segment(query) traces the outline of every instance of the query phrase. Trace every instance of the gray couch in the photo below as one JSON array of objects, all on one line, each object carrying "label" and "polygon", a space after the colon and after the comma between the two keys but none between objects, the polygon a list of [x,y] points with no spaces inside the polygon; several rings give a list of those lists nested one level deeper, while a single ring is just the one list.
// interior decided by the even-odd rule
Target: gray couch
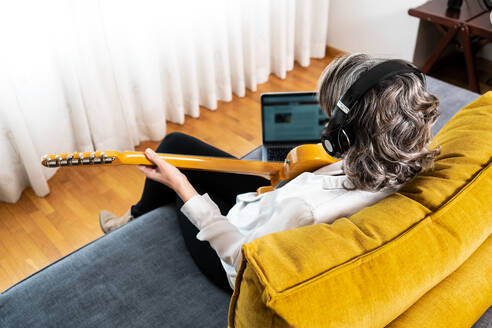
[{"label": "gray couch", "polygon": [[[174,206],[166,206],[158,209],[87,245],[18,283],[0,295],[0,327],[195,327],[226,327],[230,295],[211,284],[195,266],[184,245],[177,222]],[[435,128],[434,134],[463,106],[475,99],[478,95],[428,77],[428,89],[440,98],[442,114]],[[492,327],[492,307],[479,320],[473,328]],[[246,159],[259,159],[261,154],[258,149],[246,155]]]}]

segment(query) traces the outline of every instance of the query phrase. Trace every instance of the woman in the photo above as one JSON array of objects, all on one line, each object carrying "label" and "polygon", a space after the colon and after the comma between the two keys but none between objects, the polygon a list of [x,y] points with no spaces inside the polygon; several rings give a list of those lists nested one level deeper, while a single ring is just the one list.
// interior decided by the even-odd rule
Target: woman
[{"label": "woman", "polygon": [[[349,216],[391,194],[422,170],[432,166],[433,159],[440,151],[426,149],[431,137],[431,128],[438,116],[438,99],[426,91],[424,82],[418,74],[407,72],[383,79],[363,94],[343,117],[343,127],[351,136],[348,149],[343,151],[342,161],[323,167],[314,172],[305,172],[276,190],[260,195],[250,192],[270,183],[266,179],[243,175],[185,170],[181,171],[162,160],[150,148],[144,153],[155,166],[138,166],[147,177],[141,199],[127,214],[119,218],[108,212],[102,211],[100,218],[102,230],[108,232],[160,206],[177,201],[179,222],[187,247],[200,270],[215,284],[231,293],[241,258],[241,245],[270,233],[318,223],[330,223],[339,218]],[[386,60],[372,58],[363,54],[353,54],[338,58],[328,65],[320,78],[318,88],[320,105],[329,117],[343,95],[362,74]],[[231,157],[226,153],[190,136],[178,133],[167,135],[156,152]]]}]

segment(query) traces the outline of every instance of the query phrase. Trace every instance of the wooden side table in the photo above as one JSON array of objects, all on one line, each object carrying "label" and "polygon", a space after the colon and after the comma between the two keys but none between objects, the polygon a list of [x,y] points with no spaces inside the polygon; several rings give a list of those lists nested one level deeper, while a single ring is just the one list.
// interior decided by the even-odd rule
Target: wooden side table
[{"label": "wooden side table", "polygon": [[461,47],[464,53],[469,85],[470,90],[479,93],[479,87],[474,64],[474,55],[472,49],[472,43],[478,43],[481,47],[492,40],[492,25],[490,22],[489,14],[482,2],[475,0],[463,0],[463,4],[460,10],[447,9],[447,0],[432,0],[416,8],[409,9],[408,13],[410,15],[432,23],[441,32],[443,37],[437,45],[427,60],[421,68],[422,72],[427,74],[432,68],[445,49],[459,32],[461,39]]}]

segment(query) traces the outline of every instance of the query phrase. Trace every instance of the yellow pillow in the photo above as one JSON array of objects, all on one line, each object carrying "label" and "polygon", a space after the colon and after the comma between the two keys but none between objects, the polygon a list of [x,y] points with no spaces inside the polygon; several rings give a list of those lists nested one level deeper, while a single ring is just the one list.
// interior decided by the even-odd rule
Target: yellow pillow
[{"label": "yellow pillow", "polygon": [[[236,287],[230,306],[229,327],[383,327],[391,322],[447,277],[475,252],[489,236],[492,230],[492,169],[489,164],[492,154],[492,91],[458,112],[434,138],[433,145],[441,145],[442,152],[436,161],[434,170],[422,173],[411,181],[399,192],[370,207],[366,208],[349,218],[341,218],[330,225],[322,224],[271,234],[243,246],[243,260],[236,281]],[[449,316],[441,320],[453,320]]]},{"label": "yellow pillow", "polygon": [[454,328],[471,327],[492,303],[492,236],[489,236],[483,244],[454,272],[423,296],[406,311],[386,327],[391,328],[412,328],[416,327],[423,328]]}]

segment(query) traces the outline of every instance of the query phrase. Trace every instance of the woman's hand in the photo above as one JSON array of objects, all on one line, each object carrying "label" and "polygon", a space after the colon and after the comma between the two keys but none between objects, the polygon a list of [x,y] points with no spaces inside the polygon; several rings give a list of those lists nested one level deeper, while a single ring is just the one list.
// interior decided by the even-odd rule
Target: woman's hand
[{"label": "woman's hand", "polygon": [[198,194],[197,192],[189,182],[186,176],[180,172],[177,168],[159,157],[154,151],[149,148],[145,150],[145,157],[156,166],[137,165],[138,169],[144,173],[148,178],[161,183],[167,186],[175,191],[181,199],[185,202],[194,196]]}]

